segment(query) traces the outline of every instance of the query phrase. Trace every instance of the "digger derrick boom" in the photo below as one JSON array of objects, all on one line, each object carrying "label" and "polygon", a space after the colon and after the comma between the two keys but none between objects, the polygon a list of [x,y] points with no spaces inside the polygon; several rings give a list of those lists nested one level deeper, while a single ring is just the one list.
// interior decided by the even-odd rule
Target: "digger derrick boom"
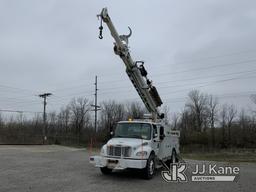
[{"label": "digger derrick boom", "polygon": [[107,12],[107,8],[103,8],[101,12],[98,16],[101,20],[100,33],[99,38],[101,39],[103,38],[102,33],[103,28],[102,21],[107,25],[109,29],[111,34],[115,41],[114,44],[114,50],[115,54],[119,55],[123,61],[126,67],[126,72],[128,76],[147,109],[152,115],[153,120],[156,120],[158,118],[163,118],[163,115],[159,113],[158,108],[162,105],[162,101],[158,93],[157,89],[153,86],[151,81],[147,78],[147,72],[144,66],[144,61],[136,61],[134,62],[130,54],[128,46],[128,40],[132,33],[132,30],[128,26],[130,33],[127,35],[119,35],[114,26]]}]

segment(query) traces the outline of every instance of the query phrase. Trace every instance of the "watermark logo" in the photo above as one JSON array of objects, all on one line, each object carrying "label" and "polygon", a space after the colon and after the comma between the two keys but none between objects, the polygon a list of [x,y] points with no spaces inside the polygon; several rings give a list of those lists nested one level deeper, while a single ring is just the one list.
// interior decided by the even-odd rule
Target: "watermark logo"
[{"label": "watermark logo", "polygon": [[[167,171],[162,171],[162,175],[163,179],[167,182],[187,182],[187,177],[185,173],[187,167],[186,164],[171,164],[170,167],[171,168]],[[167,167],[166,165],[165,167]]]},{"label": "watermark logo", "polygon": [[170,164],[170,168],[165,164],[164,163],[164,167],[168,170],[162,171],[162,178],[167,182],[187,182],[189,178],[190,179],[195,182],[199,182],[226,181],[235,181],[235,180],[239,174],[240,170],[239,167],[233,166],[229,166],[222,165],[222,166],[215,164],[192,164],[190,165],[183,163],[179,164]]}]

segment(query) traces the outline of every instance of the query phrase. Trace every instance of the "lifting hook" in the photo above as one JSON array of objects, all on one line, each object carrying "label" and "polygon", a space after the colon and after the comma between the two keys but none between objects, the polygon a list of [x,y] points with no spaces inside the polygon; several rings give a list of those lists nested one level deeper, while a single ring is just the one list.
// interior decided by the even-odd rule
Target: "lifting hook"
[{"label": "lifting hook", "polygon": [[99,33],[99,37],[98,35],[99,39],[103,39],[102,31],[103,31],[102,18],[100,16],[100,22]]}]

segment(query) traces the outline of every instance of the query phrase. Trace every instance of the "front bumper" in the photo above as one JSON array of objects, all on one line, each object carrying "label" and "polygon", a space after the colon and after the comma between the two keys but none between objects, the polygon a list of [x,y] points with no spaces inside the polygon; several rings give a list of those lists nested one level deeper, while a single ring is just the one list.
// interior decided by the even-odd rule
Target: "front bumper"
[{"label": "front bumper", "polygon": [[142,169],[146,167],[147,161],[146,159],[131,159],[115,158],[100,156],[91,156],[90,159],[90,163],[94,165],[96,166],[94,167],[106,167],[117,170],[123,170],[129,168]]}]

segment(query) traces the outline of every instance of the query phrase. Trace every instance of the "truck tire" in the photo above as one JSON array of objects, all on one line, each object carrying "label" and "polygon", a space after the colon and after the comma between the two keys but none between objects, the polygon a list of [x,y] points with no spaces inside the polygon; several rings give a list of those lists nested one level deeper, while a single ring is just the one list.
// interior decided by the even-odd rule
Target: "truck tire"
[{"label": "truck tire", "polygon": [[177,163],[178,163],[178,158],[175,150],[173,150],[172,153],[171,162],[172,164]]},{"label": "truck tire", "polygon": [[170,169],[170,165],[176,163],[178,163],[178,160],[177,155],[175,150],[172,151],[171,159],[167,160],[165,163]]},{"label": "truck tire", "polygon": [[144,178],[150,180],[148,179],[152,179],[155,173],[155,155],[153,154],[151,154],[148,159],[147,162],[146,166],[143,170],[143,174]]},{"label": "truck tire", "polygon": [[101,167],[100,169],[102,173],[102,174],[106,175],[111,173],[112,171],[112,169],[110,169],[107,167]]}]

